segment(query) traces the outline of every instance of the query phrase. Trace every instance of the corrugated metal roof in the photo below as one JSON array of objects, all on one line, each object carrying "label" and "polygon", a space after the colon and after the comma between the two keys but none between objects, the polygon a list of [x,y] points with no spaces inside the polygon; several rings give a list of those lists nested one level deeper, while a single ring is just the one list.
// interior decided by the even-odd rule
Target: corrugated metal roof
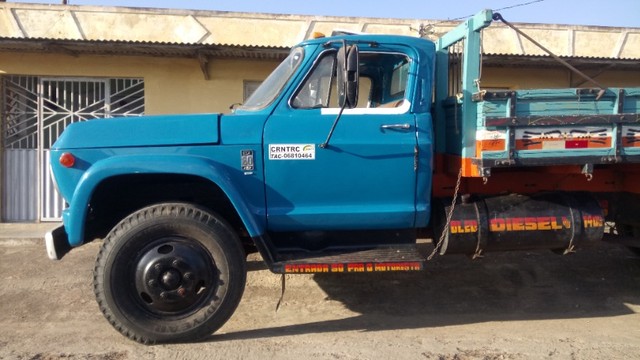
[{"label": "corrugated metal roof", "polygon": [[196,57],[201,56],[225,58],[244,58],[268,60],[282,60],[289,52],[289,47],[236,45],[230,44],[191,44],[164,42],[109,40],[90,40],[35,38],[16,38],[0,37],[0,51],[32,52],[43,53],[66,53],[72,55],[88,54],[93,55],[123,55],[169,57]]},{"label": "corrugated metal roof", "polygon": [[[238,58],[279,61],[285,58],[289,51],[289,47],[227,44],[192,44],[165,42],[110,40],[92,40],[0,37],[0,51],[26,52],[37,53],[64,53],[74,56],[83,55],[116,55],[193,58],[204,56],[210,58]],[[527,54],[484,53],[484,61],[486,65],[501,66],[556,66],[557,62],[547,55]],[[586,66],[614,65],[618,68],[637,68],[640,64],[638,59],[614,59],[606,57],[572,56],[562,56],[562,58],[570,60],[572,64]]]}]

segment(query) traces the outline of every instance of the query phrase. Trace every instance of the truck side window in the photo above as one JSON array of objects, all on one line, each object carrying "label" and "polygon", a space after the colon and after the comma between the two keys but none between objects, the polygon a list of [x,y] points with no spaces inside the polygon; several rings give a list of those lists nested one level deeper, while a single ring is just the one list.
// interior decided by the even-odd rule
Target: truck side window
[{"label": "truck side window", "polygon": [[[370,77],[361,75],[359,81],[359,93],[358,102],[356,108],[366,108],[371,107],[371,99],[372,81]],[[337,91],[337,87],[335,83],[335,77],[332,86],[332,96],[330,96],[330,101],[329,108],[339,108],[338,101],[338,97],[334,95]]]},{"label": "truck side window", "polygon": [[[408,57],[399,53],[366,52],[362,51],[360,57],[359,71],[360,75],[360,87],[357,108],[394,107],[399,106],[404,98],[407,83],[410,64]],[[302,85],[297,91],[291,103],[292,107],[298,109],[331,108],[337,108],[336,63],[336,52],[330,52],[324,54],[311,71]]]},{"label": "truck side window", "polygon": [[[399,107],[403,102],[407,85],[410,66],[409,58],[405,55],[400,53],[368,52],[362,51],[360,57],[360,65],[359,70],[361,79],[367,76],[370,80],[370,91],[368,95],[368,107],[373,107],[390,108]],[[359,95],[364,95],[361,91]]]},{"label": "truck side window", "polygon": [[316,65],[311,74],[306,80],[294,97],[292,104],[293,108],[319,108],[328,107],[332,94],[332,86],[335,82],[335,68],[336,64],[335,57],[335,51],[324,56]]},{"label": "truck side window", "polygon": [[406,88],[409,70],[409,62],[404,59],[402,61],[395,65],[392,75],[390,87],[390,96],[396,99],[403,98]]}]

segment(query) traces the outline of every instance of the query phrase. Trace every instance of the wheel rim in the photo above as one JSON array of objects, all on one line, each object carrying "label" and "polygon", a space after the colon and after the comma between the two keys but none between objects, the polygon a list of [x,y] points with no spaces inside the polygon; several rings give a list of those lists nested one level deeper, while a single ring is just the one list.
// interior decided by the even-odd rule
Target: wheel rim
[{"label": "wheel rim", "polygon": [[197,243],[180,238],[165,238],[157,241],[140,252],[141,255],[135,263],[135,295],[139,304],[148,311],[155,314],[187,315],[200,308],[202,304],[214,294],[219,282],[218,272],[214,261],[209,252]]}]

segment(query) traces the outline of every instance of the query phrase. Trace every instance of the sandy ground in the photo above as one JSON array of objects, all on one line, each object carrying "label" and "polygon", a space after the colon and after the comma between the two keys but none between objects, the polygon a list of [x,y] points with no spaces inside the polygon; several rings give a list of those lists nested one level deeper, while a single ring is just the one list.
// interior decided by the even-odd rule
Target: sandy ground
[{"label": "sandy ground", "polygon": [[92,243],[75,250],[60,262],[48,261],[42,244],[31,241],[0,241],[0,359],[15,359],[273,359],[608,359],[640,359],[640,259],[625,249],[603,245],[564,257],[547,252],[499,254],[489,254],[481,260],[472,261],[463,256],[440,257],[431,262],[427,272],[332,275],[288,275],[284,302],[277,314],[274,310],[280,294],[280,277],[266,270],[257,256],[250,256],[248,282],[242,302],[233,317],[220,331],[200,343],[145,346],[130,341],[111,328],[98,309],[92,292],[91,271],[100,243]]}]

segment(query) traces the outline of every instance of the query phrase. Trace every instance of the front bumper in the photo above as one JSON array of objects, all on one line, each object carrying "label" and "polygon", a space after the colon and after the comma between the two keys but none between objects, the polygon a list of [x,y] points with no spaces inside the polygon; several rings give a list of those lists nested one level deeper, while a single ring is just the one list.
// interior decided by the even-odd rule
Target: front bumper
[{"label": "front bumper", "polygon": [[59,226],[45,234],[45,241],[46,249],[48,257],[52,260],[59,260],[72,249],[69,244],[67,234],[64,226]]}]

